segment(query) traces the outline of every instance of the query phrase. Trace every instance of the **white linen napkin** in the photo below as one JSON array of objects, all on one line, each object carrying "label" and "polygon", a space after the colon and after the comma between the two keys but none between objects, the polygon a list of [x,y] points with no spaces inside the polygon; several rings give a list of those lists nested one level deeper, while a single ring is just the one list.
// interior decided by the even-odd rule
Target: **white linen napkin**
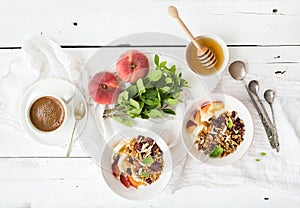
[{"label": "white linen napkin", "polygon": [[[0,78],[0,138],[9,137],[14,137],[15,141],[24,141],[24,138],[29,137],[23,129],[20,119],[20,104],[25,92],[31,85],[40,80],[47,78],[60,78],[69,81],[80,89],[82,84],[80,77],[81,75],[82,63],[75,58],[63,52],[60,46],[55,41],[43,36],[34,37],[24,43],[19,55],[12,62],[7,74]],[[92,116],[88,116],[87,129],[91,128],[96,129],[95,123]],[[88,130],[83,133],[87,137],[99,137],[96,131],[88,131]],[[0,152],[1,156],[3,154],[1,150]]]},{"label": "white linen napkin", "polygon": [[69,79],[69,74],[72,79],[70,71],[75,71],[72,74],[76,75],[76,71],[81,70],[72,62],[70,62],[71,59],[64,55],[57,44],[51,40],[41,36],[32,39],[24,43],[20,55],[12,61],[10,68],[7,74],[0,79],[0,102],[1,106],[0,111],[0,116],[1,128],[8,130],[17,136],[24,136],[19,119],[19,104],[27,88],[31,86],[35,82],[46,77],[55,77],[65,79]]},{"label": "white linen napkin", "polygon": [[[300,82],[283,80],[284,79],[258,76],[250,74],[245,78],[247,82],[254,79],[258,80],[260,84],[260,97],[263,101],[263,94],[266,89],[273,89],[277,92],[274,104],[274,108],[275,118],[279,136],[280,148],[280,152],[278,153],[270,147],[267,137],[258,115],[242,83],[231,78],[227,71],[221,79],[214,91],[231,95],[237,98],[244,103],[251,113],[254,121],[254,137],[253,142],[248,152],[243,158],[231,165],[222,167],[215,167],[199,163],[188,156],[178,165],[174,167],[176,173],[169,184],[169,190],[174,192],[180,188],[192,186],[201,186],[217,188],[218,187],[229,187],[246,184],[255,185],[273,190],[284,191],[296,194],[300,194],[300,162],[299,158],[300,142],[300,133],[299,129],[300,121]],[[267,102],[263,102],[265,107],[269,112],[272,119]],[[259,155],[261,152],[265,152],[266,156]]]}]

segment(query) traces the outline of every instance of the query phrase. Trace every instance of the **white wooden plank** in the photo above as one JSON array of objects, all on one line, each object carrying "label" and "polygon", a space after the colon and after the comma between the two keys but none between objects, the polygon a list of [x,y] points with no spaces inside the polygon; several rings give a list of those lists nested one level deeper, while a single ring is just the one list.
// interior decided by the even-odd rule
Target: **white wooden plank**
[{"label": "white wooden plank", "polygon": [[[300,59],[300,47],[230,47],[230,62],[237,60],[242,60],[246,62],[248,66],[248,71],[253,74],[272,76],[277,76],[283,79],[291,79],[300,81],[300,75],[299,71],[300,65],[299,63]],[[38,144],[32,140],[23,132],[21,136],[16,135],[16,132],[12,132],[6,129],[2,129],[0,125],[1,130],[0,133],[0,156],[11,157],[64,157],[66,153],[66,149],[63,147],[49,147]],[[0,73],[0,78],[8,68],[11,62],[11,60],[19,54],[19,50],[0,50],[0,58],[1,62]],[[87,61],[98,49],[63,49],[76,58],[80,58],[83,62]],[[86,153],[81,148],[77,140],[72,151],[72,157],[87,157]],[[287,71],[283,74],[275,74],[276,71]],[[177,48],[178,52],[181,50],[184,51],[183,48]],[[182,57],[184,56],[184,52],[182,52]]]},{"label": "white wooden plank", "polygon": [[[283,46],[279,47],[276,47],[229,47],[230,55],[230,63],[236,60],[242,60],[246,62],[250,67],[248,68],[249,72],[255,74],[271,76],[275,75],[276,71],[286,71],[281,78],[288,79],[300,80],[300,75],[298,72],[300,69],[300,46]],[[19,54],[19,50],[0,50],[0,60],[1,64],[0,71],[0,78],[7,72],[12,60]],[[74,57],[82,61],[82,63],[86,62],[99,48],[73,48],[69,49],[62,49]],[[181,58],[184,59],[184,52],[185,48],[174,49],[177,50],[182,50]],[[155,49],[158,50],[163,50],[165,49]],[[150,50],[148,47],[146,50]]]},{"label": "white wooden plank", "polygon": [[113,40],[123,36],[141,32],[160,32],[174,34],[188,39],[174,19],[170,18],[167,14],[167,7],[172,4],[178,7],[183,19],[194,34],[212,33],[220,36],[229,44],[299,44],[300,31],[298,26],[300,21],[299,1],[293,0],[284,1],[278,0],[267,0],[259,1],[245,0],[241,1],[231,0],[220,1],[216,0],[195,0],[183,1],[169,0],[165,1],[155,0],[134,0],[124,1],[112,0],[108,1],[104,0],[68,0],[64,1],[54,0],[41,1],[37,0],[24,1],[12,0],[0,0],[0,25],[1,29],[0,42],[0,47],[11,46],[20,46],[24,41],[33,36],[43,34],[52,37],[64,45],[103,45]]},{"label": "white wooden plank", "polygon": [[[201,187],[192,187],[188,189],[183,189],[171,194],[166,190],[159,196],[153,199],[145,201],[131,201],[121,198],[112,192],[105,183],[97,166],[89,159],[65,159],[59,158],[53,159],[39,158],[23,159],[18,158],[2,159],[0,161],[0,208],[16,207],[29,208],[41,207],[45,208],[52,207],[142,207],[184,207],[188,201],[188,206],[197,207],[213,207],[217,204],[221,203],[223,208],[240,207],[260,207],[269,208],[273,207],[278,208],[285,207],[294,208],[299,207],[300,202],[300,198],[292,194],[273,190],[267,190],[247,185],[238,187],[231,187],[214,189]],[[263,200],[266,196],[269,200]]]}]

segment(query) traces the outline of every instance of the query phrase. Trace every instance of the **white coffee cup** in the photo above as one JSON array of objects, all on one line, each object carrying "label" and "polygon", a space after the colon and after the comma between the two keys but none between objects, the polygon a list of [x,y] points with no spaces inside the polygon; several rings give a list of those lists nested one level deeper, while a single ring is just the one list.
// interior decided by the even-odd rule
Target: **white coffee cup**
[{"label": "white coffee cup", "polygon": [[[70,98],[68,99],[64,98],[64,96],[60,97],[56,95],[50,94],[42,94],[44,95],[39,95],[32,98],[30,102],[28,102],[26,113],[27,123],[33,132],[39,135],[51,134],[60,130],[64,127],[67,122],[69,118],[69,108],[68,104],[70,100]],[[49,125],[49,130],[41,129],[40,129],[31,121],[33,120],[31,117],[30,113],[33,106],[38,100],[42,99],[43,98],[48,99],[48,101],[52,100],[54,102],[58,102],[58,104],[56,104],[62,108],[62,109],[63,119],[61,123],[58,127],[54,127],[54,129],[51,129]],[[52,113],[48,111],[51,109],[48,109],[47,113],[51,113],[49,114],[51,115],[44,115],[47,116],[52,116],[51,114]]]}]

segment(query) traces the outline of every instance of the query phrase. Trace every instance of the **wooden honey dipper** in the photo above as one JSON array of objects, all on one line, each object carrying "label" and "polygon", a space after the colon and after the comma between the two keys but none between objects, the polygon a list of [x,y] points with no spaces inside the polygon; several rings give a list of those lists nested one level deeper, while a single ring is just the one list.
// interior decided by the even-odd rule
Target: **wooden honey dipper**
[{"label": "wooden honey dipper", "polygon": [[177,8],[174,6],[169,6],[168,8],[168,12],[170,16],[176,19],[188,36],[197,49],[197,55],[198,59],[203,65],[205,67],[208,69],[212,68],[216,65],[217,61],[217,60],[214,54],[208,47],[199,45],[199,43],[197,42],[192,34],[181,19],[178,14]]}]

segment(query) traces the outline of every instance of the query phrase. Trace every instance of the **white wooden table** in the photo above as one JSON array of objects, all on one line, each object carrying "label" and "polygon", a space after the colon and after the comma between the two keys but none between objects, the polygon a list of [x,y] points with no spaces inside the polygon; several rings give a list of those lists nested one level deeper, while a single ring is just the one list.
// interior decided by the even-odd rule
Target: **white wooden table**
[{"label": "white wooden table", "polygon": [[[108,1],[100,0],[48,0],[44,1],[34,0],[21,1],[13,0],[0,0],[0,76],[4,76],[7,72],[11,62],[19,53],[23,42],[33,36],[45,35],[59,42],[66,52],[80,58],[85,61],[102,46],[111,41],[126,35],[143,32],[160,32],[173,34],[186,39],[185,35],[173,19],[167,16],[167,7],[172,4],[180,8],[181,16],[194,34],[210,33],[222,37],[229,46],[230,54],[230,63],[238,58],[247,62],[251,73],[272,76],[278,76],[284,79],[300,80],[300,28],[300,1],[267,0],[261,1],[245,0],[241,1],[233,0],[218,1],[192,0],[184,1],[134,0],[124,1],[112,0]],[[79,143],[75,144],[71,158],[65,159],[65,149],[58,147],[47,147],[39,145],[31,140],[24,134],[24,140],[20,141],[14,138],[14,132],[10,132],[0,127],[0,207],[22,207],[27,208],[36,207],[181,207],[185,205],[207,207],[282,207],[300,207],[300,199],[287,193],[283,193],[250,186],[223,189],[193,188],[181,189],[171,196],[164,193],[156,198],[145,202],[134,202],[123,199],[114,194],[105,184],[97,167],[80,147]],[[139,45],[147,45],[142,41]]]}]

